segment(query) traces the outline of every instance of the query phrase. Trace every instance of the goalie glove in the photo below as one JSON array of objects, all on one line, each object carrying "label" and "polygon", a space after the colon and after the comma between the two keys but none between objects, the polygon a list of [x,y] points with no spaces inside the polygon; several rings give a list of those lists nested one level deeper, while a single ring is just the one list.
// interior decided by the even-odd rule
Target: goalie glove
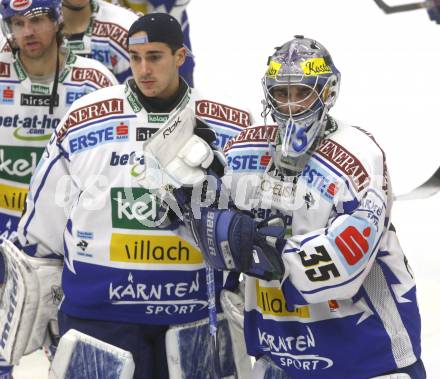
[{"label": "goalie glove", "polygon": [[139,177],[139,181],[142,186],[149,189],[160,189],[169,186],[176,188],[183,186],[192,186],[201,182],[206,177],[206,169],[214,162],[214,154],[213,150],[209,144],[210,139],[206,137],[207,131],[216,136],[213,130],[201,131],[196,130],[196,126],[204,123],[196,118],[193,111],[187,107],[171,116],[167,121],[144,145],[144,151],[145,171],[143,175]]},{"label": "goalie glove", "polygon": [[284,238],[285,226],[283,218],[276,216],[271,217],[258,223],[248,215],[236,210],[224,210],[213,208],[202,208],[200,219],[191,218],[191,226],[200,248],[208,264],[217,269],[239,272],[265,280],[282,280],[285,271],[280,252],[285,244]]}]

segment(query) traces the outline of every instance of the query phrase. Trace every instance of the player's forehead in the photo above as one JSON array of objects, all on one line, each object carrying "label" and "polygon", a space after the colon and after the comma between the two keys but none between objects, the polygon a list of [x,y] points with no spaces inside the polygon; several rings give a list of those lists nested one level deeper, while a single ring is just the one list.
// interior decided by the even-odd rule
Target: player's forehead
[{"label": "player's forehead", "polygon": [[38,20],[38,21],[42,20],[47,19],[49,20],[49,16],[47,12],[34,12],[36,13],[32,13],[25,15],[15,15],[9,18],[10,23],[19,23],[17,22],[23,23],[27,21],[33,21]]}]

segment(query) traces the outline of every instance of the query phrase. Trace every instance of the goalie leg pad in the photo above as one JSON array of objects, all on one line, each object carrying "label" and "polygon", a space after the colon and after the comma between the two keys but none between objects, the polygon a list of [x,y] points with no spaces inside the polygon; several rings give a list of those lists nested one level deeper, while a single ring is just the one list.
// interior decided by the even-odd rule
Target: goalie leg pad
[{"label": "goalie leg pad", "polygon": [[217,341],[218,345],[220,373],[214,371],[216,366],[214,362],[217,357],[213,357],[214,352],[210,347],[213,338],[209,333],[209,321],[206,319],[192,323],[172,326],[167,332],[166,337],[166,347],[168,364],[170,379],[188,379],[225,378],[251,379],[251,361],[246,352],[243,333],[230,324],[223,314],[218,314],[218,337]]},{"label": "goalie leg pad", "polygon": [[61,282],[62,260],[29,257],[8,240],[4,240],[0,247],[0,251],[5,261],[5,281],[1,300],[2,304],[0,308],[0,354],[9,364],[17,364],[22,356],[31,353],[42,346],[47,336],[47,327],[51,319],[56,321],[58,304],[61,296]]},{"label": "goalie leg pad", "polygon": [[291,378],[268,357],[264,356],[256,361],[253,367],[252,372],[252,379],[287,379]]},{"label": "goalie leg pad", "polygon": [[73,379],[94,378],[117,379],[132,379],[134,372],[134,364],[132,354],[127,351],[80,332],[71,328],[67,333],[62,336],[49,372],[49,379],[55,379],[66,378]]}]

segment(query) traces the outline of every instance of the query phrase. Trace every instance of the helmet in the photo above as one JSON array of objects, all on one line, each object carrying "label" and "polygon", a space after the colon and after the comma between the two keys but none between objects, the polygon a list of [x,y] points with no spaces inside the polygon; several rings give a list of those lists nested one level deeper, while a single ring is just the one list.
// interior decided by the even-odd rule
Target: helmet
[{"label": "helmet", "polygon": [[[3,23],[13,16],[19,15],[28,16],[33,16],[38,15],[43,13],[47,13],[51,14],[58,23],[62,23],[61,4],[61,0],[0,0],[0,14],[2,18]],[[7,32],[8,31],[9,27],[6,27]]]},{"label": "helmet", "polygon": [[262,80],[265,97],[264,103],[267,115],[269,111],[278,125],[278,132],[275,143],[275,163],[282,167],[289,168],[295,167],[296,161],[312,148],[314,143],[323,131],[328,111],[334,104],[339,91],[340,75],[333,62],[327,50],[317,41],[301,36],[295,36],[295,38],[276,49],[275,53],[269,58],[267,70]]},{"label": "helmet", "polygon": [[0,0],[1,30],[9,41],[13,40],[13,33],[10,26],[9,19],[14,16],[19,15],[30,17],[48,13],[60,25],[63,21],[61,10],[61,0]]}]

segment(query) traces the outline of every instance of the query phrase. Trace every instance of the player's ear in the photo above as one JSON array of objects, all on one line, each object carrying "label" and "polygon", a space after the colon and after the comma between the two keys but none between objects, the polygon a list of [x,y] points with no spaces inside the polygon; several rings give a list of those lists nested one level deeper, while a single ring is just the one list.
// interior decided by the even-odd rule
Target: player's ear
[{"label": "player's ear", "polygon": [[182,66],[185,61],[186,57],[186,48],[184,47],[180,47],[182,48],[177,49],[175,53],[176,58],[176,62],[178,66],[178,67]]}]

